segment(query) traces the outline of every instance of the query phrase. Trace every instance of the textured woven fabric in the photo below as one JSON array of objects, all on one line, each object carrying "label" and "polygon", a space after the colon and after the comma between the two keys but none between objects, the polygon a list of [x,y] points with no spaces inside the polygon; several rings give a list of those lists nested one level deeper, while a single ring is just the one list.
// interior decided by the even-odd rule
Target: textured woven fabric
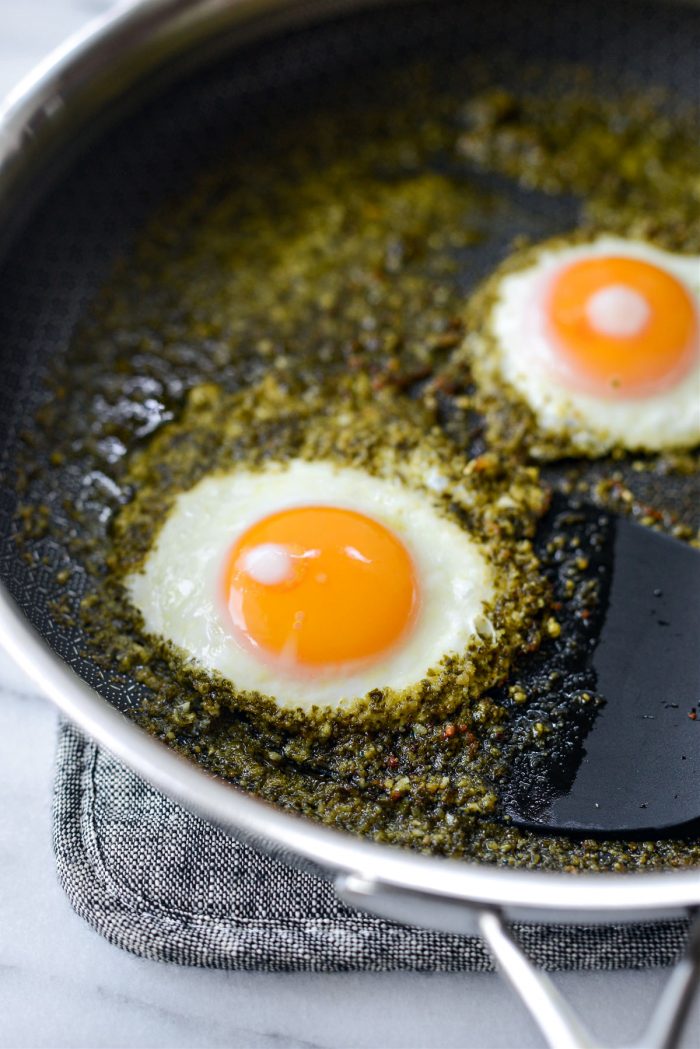
[{"label": "textured woven fabric", "polygon": [[[401,926],[348,908],[338,901],[330,884],[264,856],[189,813],[147,785],[68,724],[62,724],[59,737],[54,803],[54,842],[59,878],[75,910],[109,941],[144,957],[190,965],[266,971],[348,971],[352,970],[489,971],[493,965],[478,939]],[[684,946],[688,923],[676,921],[632,926],[578,927],[528,925],[519,927],[518,936],[534,961],[549,970],[639,968],[672,964]]]}]

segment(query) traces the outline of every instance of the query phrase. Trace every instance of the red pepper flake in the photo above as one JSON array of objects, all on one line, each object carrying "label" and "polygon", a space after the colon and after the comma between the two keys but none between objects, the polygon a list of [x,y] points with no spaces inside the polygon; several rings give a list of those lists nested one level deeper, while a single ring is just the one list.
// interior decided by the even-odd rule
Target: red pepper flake
[{"label": "red pepper flake", "polygon": [[456,381],[443,376],[436,379],[434,386],[434,390],[447,396],[454,395],[457,389],[457,385]]},{"label": "red pepper flake", "polygon": [[390,755],[387,760],[387,764],[390,768],[395,769],[399,766],[399,760],[395,755]]},{"label": "red pepper flake", "polygon": [[458,731],[462,734],[466,734],[469,730],[469,726],[467,724],[461,723],[457,726]]},{"label": "red pepper flake", "polygon": [[697,713],[696,708],[692,708],[690,712],[688,714],[688,718],[693,721],[697,721]]},{"label": "red pepper flake", "polygon": [[439,349],[450,349],[458,345],[461,339],[460,331],[454,330],[453,331],[441,333],[434,336],[431,341],[434,348]]},{"label": "red pepper flake", "polygon": [[578,612],[580,619],[587,620],[590,618],[592,613],[589,609],[584,608]]},{"label": "red pepper flake", "polygon": [[[416,368],[412,371],[399,375],[394,378],[394,385],[401,390],[415,383],[423,380],[429,377],[432,373],[433,369],[428,366]],[[453,392],[445,387],[447,393]],[[437,388],[437,379],[436,384],[435,388]]]},{"label": "red pepper flake", "polygon": [[451,723],[446,725],[443,731],[443,738],[449,739],[455,736],[457,730],[454,724]]}]

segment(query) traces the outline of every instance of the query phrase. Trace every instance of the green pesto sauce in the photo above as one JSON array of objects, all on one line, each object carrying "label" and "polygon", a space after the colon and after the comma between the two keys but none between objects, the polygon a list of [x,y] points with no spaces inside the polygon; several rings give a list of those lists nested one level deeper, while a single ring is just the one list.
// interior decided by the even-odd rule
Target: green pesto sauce
[{"label": "green pesto sauce", "polygon": [[[563,532],[534,548],[535,526],[548,501],[538,471],[529,461],[533,424],[527,413],[479,398],[459,350],[464,334],[466,297],[477,282],[521,241],[524,227],[535,240],[577,228],[649,237],[674,250],[700,251],[700,147],[691,126],[646,98],[597,102],[577,72],[563,69],[560,107],[491,85],[466,100],[464,91],[437,91],[428,71],[415,71],[381,90],[377,104],[308,115],[264,145],[246,142],[152,220],[92,307],[65,365],[57,368],[46,405],[26,441],[18,534],[28,557],[47,535],[66,553],[59,570],[67,594],[54,611],[63,624],[80,623],[88,655],[113,688],[136,689],[131,714],[148,730],[211,771],[285,808],[367,837],[420,850],[522,867],[605,870],[693,866],[700,863],[700,842],[578,842],[517,831],[499,819],[500,791],[514,755],[526,748],[545,749],[582,734],[601,702],[581,663],[597,610],[598,586],[579,536]],[[122,577],[142,563],[177,495],[209,473],[296,457],[332,459],[420,487],[433,464],[450,479],[443,510],[487,546],[506,578],[493,611],[503,642],[436,667],[397,707],[394,697],[370,693],[357,716],[281,715],[270,701],[191,667],[173,647],[148,636],[124,592]],[[697,526],[697,468],[692,456],[630,458],[619,452],[603,461],[546,468],[545,482],[638,514],[648,524],[691,538]],[[547,199],[572,199],[567,221],[547,216]],[[519,192],[533,191],[544,218],[535,221]],[[77,490],[80,496],[50,503],[45,493]],[[51,470],[38,466],[49,446]]]}]

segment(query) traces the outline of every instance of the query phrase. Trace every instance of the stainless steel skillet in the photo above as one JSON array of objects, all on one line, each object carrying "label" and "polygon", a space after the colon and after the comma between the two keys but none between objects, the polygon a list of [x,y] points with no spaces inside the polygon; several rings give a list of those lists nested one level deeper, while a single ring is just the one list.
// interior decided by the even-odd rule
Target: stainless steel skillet
[{"label": "stainless steel skillet", "polygon": [[[11,471],[17,432],[33,408],[39,379],[49,355],[62,351],[75,320],[104,271],[104,264],[157,197],[159,172],[153,173],[150,189],[134,195],[133,211],[105,217],[105,184],[135,180],[147,121],[132,135],[130,121],[172,84],[230,54],[231,93],[248,105],[262,82],[293,93],[383,56],[390,43],[396,52],[443,46],[448,35],[488,51],[503,41],[534,58],[567,58],[638,74],[638,79],[669,81],[676,92],[699,90],[700,12],[635,3],[614,5],[498,2],[489,4],[360,2],[349,0],[149,0],[104,19],[39,68],[9,99],[0,123],[0,215],[5,263],[0,319],[3,386],[0,390],[0,577],[0,638],[13,657],[72,720],[160,789],[236,835],[328,877],[348,902],[385,916],[446,931],[482,935],[552,1046],[584,1046],[592,1043],[544,975],[532,968],[509,928],[511,921],[618,922],[691,915],[700,907],[700,873],[571,876],[496,869],[416,855],[362,841],[280,812],[211,778],[141,732],[121,712],[122,697],[111,694],[80,654],[77,642],[58,633],[49,613],[51,577],[27,570],[11,537],[10,523],[15,501]],[[643,1045],[675,1045],[700,969],[700,935],[695,931],[686,961],[677,968]],[[151,132],[166,144],[177,132],[175,115],[161,112],[162,125]],[[121,152],[111,153],[111,134],[120,136]],[[61,256],[56,243],[71,238],[70,251]],[[125,167],[111,171],[109,157],[119,157]]]}]

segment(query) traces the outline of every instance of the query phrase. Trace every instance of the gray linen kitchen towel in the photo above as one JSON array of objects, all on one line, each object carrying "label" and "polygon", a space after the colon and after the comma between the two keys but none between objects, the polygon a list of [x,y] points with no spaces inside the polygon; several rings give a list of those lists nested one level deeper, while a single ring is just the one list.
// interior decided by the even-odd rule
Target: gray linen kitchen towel
[{"label": "gray linen kitchen towel", "polygon": [[[75,910],[112,943],[144,957],[189,965],[265,971],[489,971],[493,966],[480,940],[402,926],[347,908],[336,899],[331,885],[307,873],[294,870],[234,840],[161,795],[66,723],[60,727],[54,802],[54,844],[59,878]],[[673,964],[683,947],[688,927],[684,920],[631,926],[579,927],[524,925],[517,932],[533,960],[548,970],[640,968]]]}]

